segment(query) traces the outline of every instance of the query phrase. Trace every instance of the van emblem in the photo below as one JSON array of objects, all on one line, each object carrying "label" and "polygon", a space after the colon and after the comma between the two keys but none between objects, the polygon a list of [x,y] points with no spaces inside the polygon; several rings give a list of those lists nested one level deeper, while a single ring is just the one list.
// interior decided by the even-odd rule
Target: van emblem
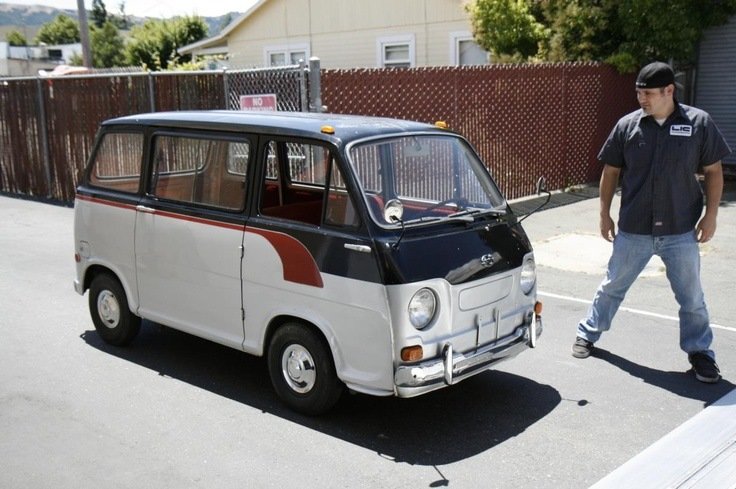
[{"label": "van emblem", "polygon": [[492,254],[486,254],[481,257],[480,262],[481,260],[481,265],[486,268],[491,267],[494,263],[494,258]]}]

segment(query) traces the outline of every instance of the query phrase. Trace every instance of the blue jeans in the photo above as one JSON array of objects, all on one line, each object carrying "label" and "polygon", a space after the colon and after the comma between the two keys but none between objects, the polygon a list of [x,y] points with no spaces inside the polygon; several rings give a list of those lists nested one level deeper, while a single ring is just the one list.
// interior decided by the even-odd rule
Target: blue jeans
[{"label": "blue jeans", "polygon": [[591,342],[596,342],[604,332],[610,329],[613,318],[630,287],[653,255],[659,255],[666,267],[666,274],[679,305],[680,335],[680,348],[687,353],[704,352],[715,360],[715,355],[710,348],[713,337],[700,279],[700,261],[699,250],[694,231],[679,235],[656,236],[631,234],[619,231],[614,239],[613,252],[608,264],[606,277],[599,286],[586,318],[579,323],[577,335]]}]

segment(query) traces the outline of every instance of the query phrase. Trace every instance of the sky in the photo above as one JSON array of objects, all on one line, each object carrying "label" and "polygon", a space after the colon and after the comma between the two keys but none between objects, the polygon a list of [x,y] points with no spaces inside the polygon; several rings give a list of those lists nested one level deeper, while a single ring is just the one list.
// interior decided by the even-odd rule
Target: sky
[{"label": "sky", "polygon": [[[246,11],[258,0],[129,0],[125,0],[125,13],[129,15],[165,18],[184,15],[215,16],[220,16],[232,11],[241,13]],[[32,5],[42,5],[71,10],[77,10],[77,0],[4,0],[0,3],[6,3]],[[115,14],[119,13],[119,6],[122,0],[103,0],[108,13]],[[84,0],[85,7],[89,11],[92,7],[92,0]]]}]

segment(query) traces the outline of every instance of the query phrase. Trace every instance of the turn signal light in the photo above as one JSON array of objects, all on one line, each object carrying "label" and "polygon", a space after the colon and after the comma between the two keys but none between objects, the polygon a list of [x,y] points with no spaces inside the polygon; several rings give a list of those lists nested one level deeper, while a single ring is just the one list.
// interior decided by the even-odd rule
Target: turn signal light
[{"label": "turn signal light", "polygon": [[542,304],[542,302],[537,301],[534,306],[534,311],[537,316],[541,316],[543,307]]},{"label": "turn signal light", "polygon": [[334,134],[335,132],[335,130],[333,126],[327,125],[323,125],[321,128],[321,132],[325,134]]},{"label": "turn signal light", "polygon": [[441,121],[436,121],[434,125],[439,128],[443,129],[447,129],[449,127],[446,121],[443,121],[439,120]]},{"label": "turn signal light", "polygon": [[423,357],[423,349],[421,345],[412,346],[406,347],[401,350],[401,357],[402,361],[409,362],[415,362],[421,360]]}]

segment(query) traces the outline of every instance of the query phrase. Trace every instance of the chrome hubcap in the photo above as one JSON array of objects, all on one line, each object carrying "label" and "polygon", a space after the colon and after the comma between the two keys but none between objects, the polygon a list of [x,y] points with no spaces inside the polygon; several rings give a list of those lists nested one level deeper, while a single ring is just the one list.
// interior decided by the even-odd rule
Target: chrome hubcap
[{"label": "chrome hubcap", "polygon": [[282,374],[288,385],[295,391],[302,394],[308,392],[314,387],[316,378],[316,370],[313,359],[309,351],[300,345],[292,344],[287,347],[282,356]]},{"label": "chrome hubcap", "polygon": [[112,329],[118,326],[121,317],[119,304],[114,294],[108,290],[104,290],[98,295],[97,302],[97,309],[99,317],[101,318],[103,322],[108,328]]}]

